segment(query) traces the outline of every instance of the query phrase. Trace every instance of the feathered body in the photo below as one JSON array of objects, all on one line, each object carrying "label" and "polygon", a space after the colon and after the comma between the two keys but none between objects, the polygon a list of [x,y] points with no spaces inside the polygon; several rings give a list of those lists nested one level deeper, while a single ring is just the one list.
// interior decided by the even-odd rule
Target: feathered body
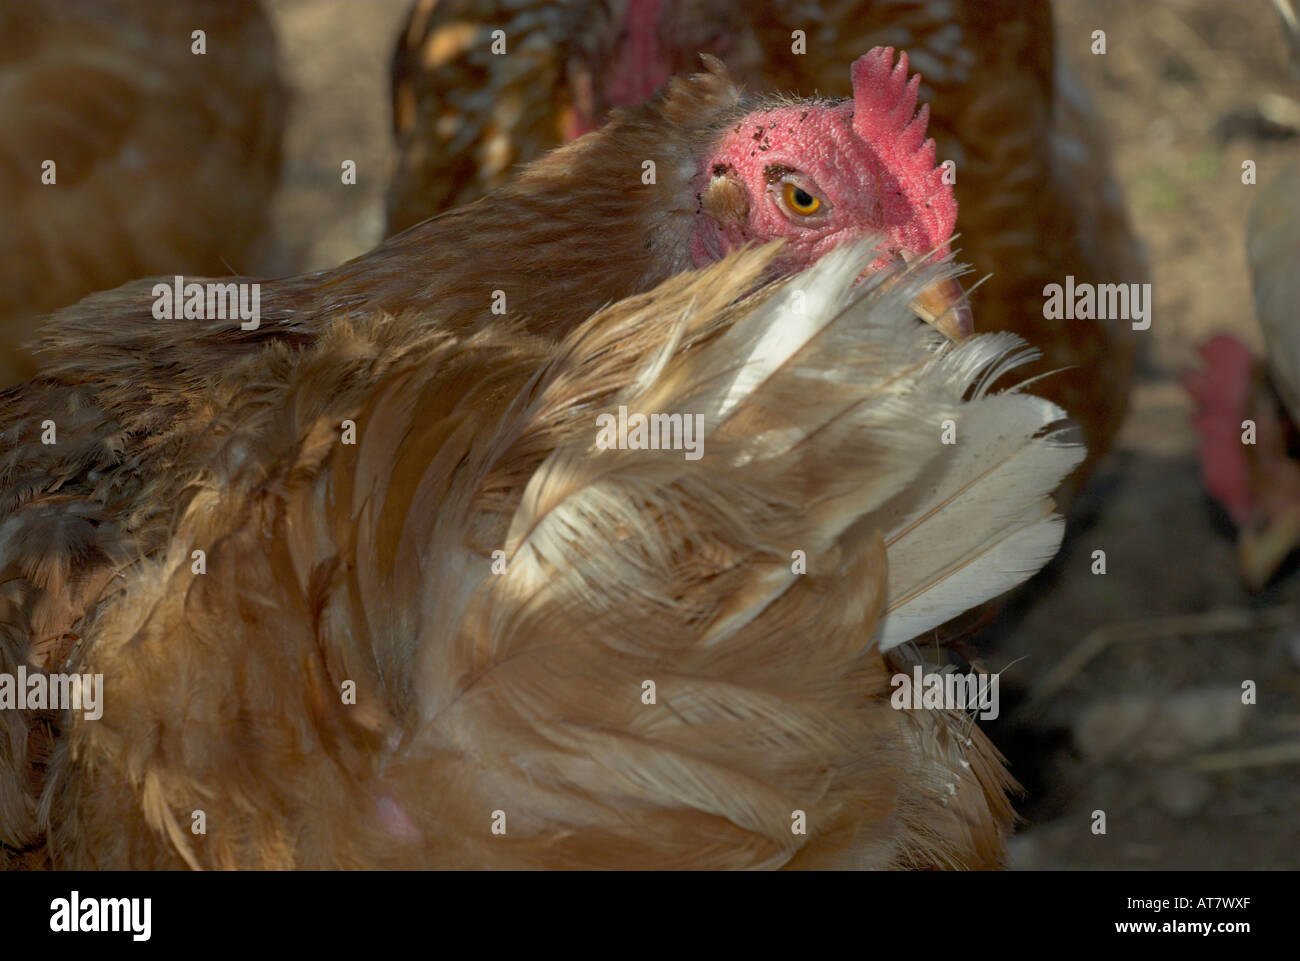
[{"label": "feathered body", "polygon": [[[35,372],[35,364],[21,347],[35,335],[35,317],[136,278],[164,272],[214,274],[251,270],[255,245],[264,234],[281,161],[281,137],[288,96],[279,76],[275,37],[257,0],[210,3],[192,0],[9,0],[0,6],[0,258],[0,384],[7,385]],[[204,31],[205,53],[195,53],[195,30]]]},{"label": "feathered body", "polygon": [[[1013,330],[1043,353],[1039,371],[1057,371],[1038,388],[1082,425],[1090,460],[1060,493],[1068,498],[1110,445],[1126,411],[1138,340],[1127,320],[1087,321],[1044,317],[1045,287],[1073,276],[1077,284],[1138,283],[1147,279],[1144,255],[1127,217],[1105,146],[1085,97],[1058,60],[1048,0],[984,0],[980,2],[865,0],[802,0],[788,3],[692,2],[685,0],[418,0],[399,40],[393,68],[394,116],[400,158],[389,199],[390,229],[402,229],[446,209],[472,201],[511,177],[516,166],[603,122],[610,109],[646,98],[672,75],[693,68],[701,51],[717,55],[746,90],[845,96],[849,91],[842,65],[878,43],[905,47],[926,79],[921,93],[934,109],[931,127],[940,160],[952,160],[961,215],[960,259],[988,278],[970,295],[980,330]],[[609,239],[617,232],[595,210],[585,214],[592,234]],[[506,53],[494,52],[494,30],[505,32]]]},{"label": "feathered body", "polygon": [[[488,327],[461,341],[413,313],[340,323],[301,353],[278,346],[248,363],[265,372],[227,414],[238,458],[215,458],[197,469],[165,550],[124,566],[86,604],[67,663],[106,677],[110,692],[100,721],[64,714],[41,796],[49,860],[62,866],[343,867],[416,865],[526,867],[994,866],[1010,815],[998,756],[961,713],[894,711],[885,649],[1023,578],[1053,553],[1061,531],[1046,494],[1082,453],[1043,434],[1062,412],[1026,394],[985,395],[979,386],[1002,371],[1015,339],[985,336],[950,348],[912,317],[906,301],[926,276],[851,288],[871,250],[857,246],[786,284],[735,304],[774,256],[772,249],[744,254],[608,308],[557,343]],[[595,413],[617,407],[702,413],[709,430],[698,463],[675,451],[597,450]],[[942,420],[954,419],[968,446],[940,444]],[[343,420],[359,425],[357,445],[338,442]],[[188,832],[194,810],[206,812],[207,835]],[[791,832],[793,812],[806,812],[809,834]],[[807,574],[791,573],[794,550],[806,552]],[[206,573],[194,574],[193,549],[206,549]]]}]

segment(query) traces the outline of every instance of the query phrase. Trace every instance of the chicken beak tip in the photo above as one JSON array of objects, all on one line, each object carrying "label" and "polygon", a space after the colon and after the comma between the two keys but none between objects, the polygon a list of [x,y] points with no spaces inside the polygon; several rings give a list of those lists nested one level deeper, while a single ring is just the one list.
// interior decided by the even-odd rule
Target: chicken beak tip
[{"label": "chicken beak tip", "polygon": [[936,328],[951,340],[959,341],[971,337],[974,331],[973,315],[967,302],[965,292],[960,283],[954,279],[947,279],[934,284],[923,291],[912,301],[911,307],[920,318]]}]

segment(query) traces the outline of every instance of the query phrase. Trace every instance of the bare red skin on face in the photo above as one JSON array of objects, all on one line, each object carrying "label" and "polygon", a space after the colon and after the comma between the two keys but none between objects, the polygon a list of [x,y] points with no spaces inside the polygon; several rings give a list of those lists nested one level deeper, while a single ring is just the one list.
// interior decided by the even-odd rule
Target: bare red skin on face
[{"label": "bare red skin on face", "polygon": [[[872,268],[883,268],[900,253],[947,255],[957,212],[956,198],[935,167],[935,144],[923,136],[929,113],[925,106],[914,115],[919,74],[908,80],[906,54],[893,66],[893,48],[876,48],[853,64],[854,100],[833,104],[811,104],[754,111],[724,136],[697,177],[697,191],[702,195],[717,178],[729,178],[743,190],[749,207],[743,220],[702,216],[690,240],[694,265],[704,266],[749,241],[786,240],[787,252],[781,266],[790,270],[803,269],[838,244],[868,233],[883,233],[888,241]],[[813,216],[793,215],[780,199],[784,180],[790,180],[822,202]],[[783,178],[774,182],[774,171],[780,171]]]}]

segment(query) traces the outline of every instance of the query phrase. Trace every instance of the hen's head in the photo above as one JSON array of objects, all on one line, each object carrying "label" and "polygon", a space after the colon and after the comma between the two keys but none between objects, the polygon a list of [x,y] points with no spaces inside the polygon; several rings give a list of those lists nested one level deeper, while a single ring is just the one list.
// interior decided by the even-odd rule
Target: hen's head
[{"label": "hen's head", "polygon": [[[919,74],[908,79],[906,53],[894,65],[894,48],[876,48],[852,64],[853,100],[780,103],[754,109],[715,143],[697,177],[698,214],[691,238],[691,256],[696,266],[705,266],[745,243],[783,239],[787,247],[778,267],[789,272],[805,268],[835,246],[867,234],[880,234],[886,239],[872,269],[881,269],[897,260],[946,257],[957,214],[957,199],[935,165],[935,143],[925,138],[929,107],[916,108]],[[954,337],[970,334],[971,322],[960,285],[949,280],[930,291],[915,305],[919,313]]]}]

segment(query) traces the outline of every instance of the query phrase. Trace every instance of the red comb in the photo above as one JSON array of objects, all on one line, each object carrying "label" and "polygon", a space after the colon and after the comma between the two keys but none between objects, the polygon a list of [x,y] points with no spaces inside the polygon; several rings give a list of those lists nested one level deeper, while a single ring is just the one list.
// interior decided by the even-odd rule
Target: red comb
[{"label": "red comb", "polygon": [[916,110],[921,75],[917,74],[908,79],[908,59],[905,52],[899,52],[898,64],[894,64],[894,47],[876,47],[853,63],[851,70],[854,107],[853,126],[856,133],[871,145],[894,176],[918,217],[925,219],[936,246],[950,238],[956,222],[957,206],[950,186],[943,183],[941,171],[935,166],[936,150],[934,141],[925,137],[929,114],[928,104]]}]

